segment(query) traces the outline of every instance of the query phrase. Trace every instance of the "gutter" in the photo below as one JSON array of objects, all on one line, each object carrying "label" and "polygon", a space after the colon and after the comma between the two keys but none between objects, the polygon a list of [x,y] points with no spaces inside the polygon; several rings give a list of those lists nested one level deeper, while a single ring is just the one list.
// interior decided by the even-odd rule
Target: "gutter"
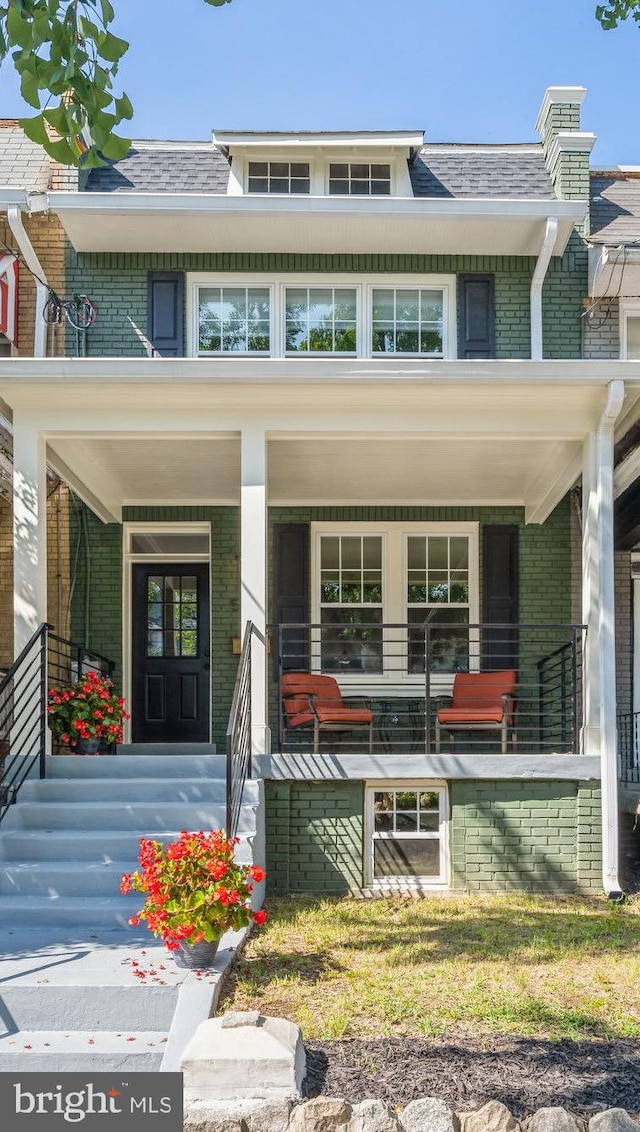
[{"label": "gutter", "polygon": [[28,236],[23,224],[20,205],[12,203],[7,210],[7,217],[10,228],[15,238],[24,261],[34,278],[36,286],[36,293],[34,327],[34,357],[43,359],[46,355],[47,333],[47,325],[44,319],[44,310],[48,295],[48,285],[45,273]]},{"label": "gutter", "polygon": [[531,360],[543,360],[542,289],[558,234],[558,219],[554,216],[547,217],[545,233],[531,282],[530,295],[531,347]]},{"label": "gutter", "polygon": [[611,900],[621,900],[623,896],[618,873],[619,841],[616,678],[615,639],[614,528],[613,472],[614,468],[614,429],[624,403],[625,386],[622,380],[612,380],[608,387],[607,401],[596,431],[596,488],[598,504],[597,545],[600,577],[599,582],[598,639],[600,698],[600,740],[602,807],[602,876],[605,893]]}]

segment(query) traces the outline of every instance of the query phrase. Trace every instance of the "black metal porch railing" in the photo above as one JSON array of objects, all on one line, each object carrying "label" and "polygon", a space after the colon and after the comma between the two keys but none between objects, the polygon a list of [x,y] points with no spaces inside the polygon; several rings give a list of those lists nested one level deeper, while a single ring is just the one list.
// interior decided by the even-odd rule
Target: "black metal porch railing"
[{"label": "black metal porch railing", "polygon": [[9,807],[15,800],[24,781],[36,770],[40,778],[46,777],[47,729],[47,700],[49,688],[65,689],[91,670],[112,678],[115,662],[76,643],[54,634],[48,624],[43,622],[0,682],[0,823]]},{"label": "black metal porch railing", "polygon": [[618,761],[619,777],[621,782],[633,784],[640,783],[640,713],[635,712],[621,713],[618,717]]},{"label": "black metal porch railing", "polygon": [[247,622],[243,639],[226,736],[226,825],[227,837],[234,838],[237,832],[245,784],[251,773],[252,739],[252,714],[251,709],[252,687],[252,652],[254,641],[266,648],[265,637],[252,622]]},{"label": "black metal porch railing", "polygon": [[[582,626],[566,624],[469,624],[461,620],[445,620],[448,613],[399,625],[366,619],[360,609],[349,619],[343,607],[329,623],[282,624],[272,633],[277,641],[271,679],[272,716],[278,714],[281,751],[312,750],[314,727],[304,703],[282,698],[283,677],[298,673],[335,677],[346,707],[363,707],[363,697],[373,714],[373,735],[363,726],[332,730],[330,720],[320,726],[321,748],[368,752],[370,743],[374,753],[502,753],[578,753],[582,711],[582,656],[585,630]],[[494,710],[489,712],[482,698],[488,694],[494,701]],[[472,678],[467,683],[455,679],[465,674]],[[515,672],[511,682],[501,674]]]},{"label": "black metal porch railing", "polygon": [[38,773],[41,778],[45,776],[45,761],[47,728],[46,705],[47,692],[46,679],[46,663],[48,626],[42,623],[0,682],[0,823],[22,785],[38,763]]}]

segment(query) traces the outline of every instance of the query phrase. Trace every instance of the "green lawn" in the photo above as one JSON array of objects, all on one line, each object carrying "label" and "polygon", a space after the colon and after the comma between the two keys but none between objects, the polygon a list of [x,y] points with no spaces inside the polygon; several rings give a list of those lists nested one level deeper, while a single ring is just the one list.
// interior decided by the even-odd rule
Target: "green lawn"
[{"label": "green lawn", "polygon": [[618,908],[603,900],[565,897],[542,898],[525,896],[435,897],[418,900],[404,897],[376,900],[302,898],[269,901],[269,922],[251,940],[230,979],[220,1010],[253,1008],[297,1021],[306,1037],[320,1040],[409,1034],[426,1036],[501,1033],[555,1039],[640,1037],[640,903],[634,901]]}]

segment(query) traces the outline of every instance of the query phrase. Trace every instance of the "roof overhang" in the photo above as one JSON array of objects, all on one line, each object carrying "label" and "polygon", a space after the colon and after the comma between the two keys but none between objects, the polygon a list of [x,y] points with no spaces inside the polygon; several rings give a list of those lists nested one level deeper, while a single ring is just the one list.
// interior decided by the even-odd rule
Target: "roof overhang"
[{"label": "roof overhang", "polygon": [[593,298],[605,298],[636,297],[640,295],[640,241],[636,244],[626,244],[615,246],[596,244],[589,247],[588,262],[589,267],[588,284],[588,295]]},{"label": "roof overhang", "polygon": [[576,201],[394,198],[272,197],[184,194],[79,193],[49,192],[48,208],[58,215],[75,250],[82,252],[256,252],[375,253],[511,255],[538,256],[550,215],[558,219],[558,233],[552,255],[562,255],[574,227],[586,217],[586,203]]},{"label": "roof overhang", "polygon": [[284,132],[264,132],[223,130],[212,133],[212,142],[219,148],[227,152],[237,148],[292,150],[310,147],[326,149],[342,148],[393,149],[419,148],[424,142],[424,131],[313,131],[292,133]]}]

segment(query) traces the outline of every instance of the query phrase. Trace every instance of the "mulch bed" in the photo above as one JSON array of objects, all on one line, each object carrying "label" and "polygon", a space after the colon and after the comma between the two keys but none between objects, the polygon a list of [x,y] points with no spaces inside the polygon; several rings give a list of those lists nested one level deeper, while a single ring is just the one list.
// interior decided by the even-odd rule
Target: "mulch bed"
[{"label": "mulch bed", "polygon": [[485,1040],[404,1038],[307,1042],[307,1096],[327,1095],[344,1097],[353,1104],[370,1097],[384,1099],[396,1110],[421,1096],[438,1096],[458,1110],[474,1110],[490,1100],[501,1100],[518,1119],[543,1107],[560,1105],[577,1115],[587,1115],[611,1107],[622,1107],[634,1116],[640,1113],[640,1041],[568,1041],[554,1042],[504,1037]]}]

